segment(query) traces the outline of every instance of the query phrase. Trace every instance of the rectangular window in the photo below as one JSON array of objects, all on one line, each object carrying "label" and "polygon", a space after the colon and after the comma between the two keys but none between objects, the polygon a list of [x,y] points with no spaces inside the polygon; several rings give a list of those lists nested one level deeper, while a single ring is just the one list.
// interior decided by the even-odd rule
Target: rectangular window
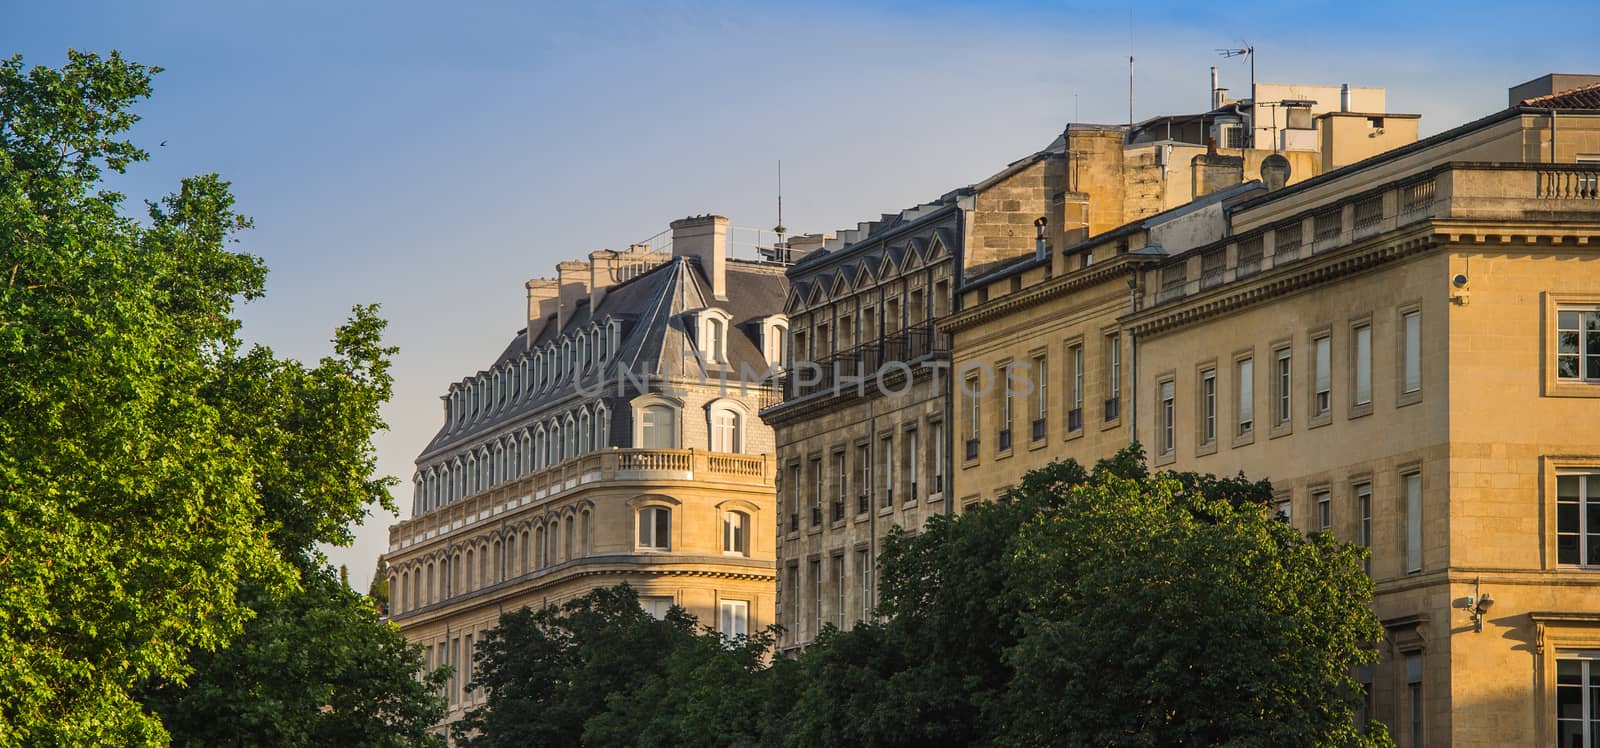
[{"label": "rectangular window", "polygon": [[1556,506],[1557,528],[1557,562],[1566,565],[1600,566],[1600,473],[1562,474],[1557,476],[1557,501]]},{"label": "rectangular window", "polygon": [[942,493],[944,489],[944,475],[945,475],[943,458],[944,438],[944,430],[942,421],[933,423],[931,439],[933,479],[932,489],[933,493]]},{"label": "rectangular window", "polygon": [[1201,421],[1201,443],[1207,445],[1214,444],[1216,439],[1216,373],[1214,369],[1209,369],[1201,373],[1201,390],[1200,394],[1202,406]]},{"label": "rectangular window", "polygon": [[[823,464],[821,458],[814,458],[809,461],[810,476],[809,487],[809,503],[815,513],[820,511],[824,480]],[[819,520],[814,517],[813,524]]]},{"label": "rectangular window", "polygon": [[1111,334],[1106,338],[1107,363],[1105,413],[1103,418],[1107,421],[1117,420],[1120,414],[1120,391],[1121,367],[1120,334]]},{"label": "rectangular window", "polygon": [[1161,440],[1160,447],[1162,455],[1172,455],[1175,451],[1175,386],[1173,381],[1161,382],[1159,395],[1161,426]]},{"label": "rectangular window", "polygon": [[1317,512],[1318,530],[1326,532],[1330,530],[1332,525],[1331,510],[1331,496],[1329,492],[1324,491],[1313,494]]},{"label": "rectangular window", "polygon": [[1242,437],[1251,434],[1253,430],[1253,359],[1245,358],[1236,363],[1237,400],[1236,404],[1237,422],[1237,434]]},{"label": "rectangular window", "polygon": [[458,636],[452,639],[448,664],[454,667],[449,688],[449,703],[457,703],[462,679],[462,670],[459,666],[461,649],[461,640]]},{"label": "rectangular window", "polygon": [[1557,310],[1557,377],[1561,380],[1589,382],[1600,382],[1600,309],[1563,307]]},{"label": "rectangular window", "polygon": [[883,485],[883,491],[881,505],[886,507],[892,505],[894,497],[895,475],[895,469],[893,450],[893,436],[885,436],[880,441],[880,455],[882,463]]},{"label": "rectangular window", "polygon": [[857,466],[859,473],[857,489],[858,513],[867,513],[870,508],[871,464],[868,445],[864,443],[857,445],[855,449]]},{"label": "rectangular window", "polygon": [[1331,409],[1331,337],[1323,336],[1315,339],[1313,345],[1315,386],[1313,402],[1313,414],[1318,416],[1327,415]]},{"label": "rectangular window", "polygon": [[905,500],[912,500],[920,498],[920,491],[919,480],[921,472],[918,432],[916,429],[909,429],[905,432],[903,449],[905,450],[906,477],[908,481],[908,491]]},{"label": "rectangular window", "polygon": [[787,614],[783,621],[786,629],[785,633],[790,642],[799,642],[801,634],[801,613],[800,594],[801,584],[799,567],[797,563],[790,563],[786,568],[784,592],[784,603]]},{"label": "rectangular window", "polygon": [[729,637],[745,636],[749,635],[748,624],[749,602],[741,600],[723,600],[720,604],[720,632]]},{"label": "rectangular window", "polygon": [[1372,397],[1372,329],[1370,325],[1362,325],[1354,329],[1354,402],[1357,406],[1370,404]]},{"label": "rectangular window", "polygon": [[1424,744],[1424,721],[1422,675],[1422,656],[1417,654],[1410,654],[1405,657],[1409,714],[1408,729],[1410,736],[1410,746],[1421,748]]},{"label": "rectangular window", "polygon": [[1288,495],[1284,495],[1277,498],[1273,503],[1273,510],[1275,516],[1286,521],[1292,521],[1292,497]]},{"label": "rectangular window", "polygon": [[1081,420],[1084,397],[1085,374],[1084,367],[1084,353],[1082,345],[1074,345],[1068,349],[1071,377],[1070,391],[1071,401],[1069,416],[1069,430],[1076,430],[1081,429]]},{"label": "rectangular window", "polygon": [[670,520],[671,510],[666,507],[645,507],[638,512],[638,544],[641,549],[662,550],[670,550]]},{"label": "rectangular window", "polygon": [[1600,745],[1600,651],[1578,657],[1557,659],[1556,705],[1557,745],[1563,748],[1570,746],[1579,748]]},{"label": "rectangular window", "polygon": [[1422,498],[1420,473],[1412,473],[1403,476],[1406,508],[1406,569],[1407,573],[1420,571],[1423,565],[1422,556]]},{"label": "rectangular window", "polygon": [[1421,383],[1420,315],[1420,311],[1412,311],[1404,314],[1402,318],[1403,334],[1403,375],[1402,392],[1410,394],[1420,391]]},{"label": "rectangular window", "polygon": [[793,531],[798,530],[798,523],[801,489],[800,468],[798,464],[792,464],[789,468],[789,478],[787,482],[786,489],[790,517],[788,530]]},{"label": "rectangular window", "polygon": [[1357,512],[1359,521],[1358,536],[1358,543],[1369,551],[1369,556],[1364,562],[1364,568],[1370,575],[1370,551],[1372,547],[1372,524],[1371,491],[1370,484],[1360,484],[1355,489],[1357,504]]},{"label": "rectangular window", "polygon": [[832,517],[834,521],[842,520],[848,501],[849,480],[845,454],[841,451],[833,454],[834,477],[836,482],[836,489],[834,497],[834,504],[832,510]]},{"label": "rectangular window", "polygon": [[1012,368],[1009,363],[1000,368],[995,385],[999,401],[999,419],[997,425],[997,447],[1001,452],[1011,449],[1011,443],[1013,419],[1013,396],[1010,378]]},{"label": "rectangular window", "polygon": [[965,460],[977,460],[981,431],[981,392],[978,378],[975,376],[967,378],[964,393],[968,399],[969,428],[965,452]]},{"label": "rectangular window", "polygon": [[1275,391],[1276,407],[1274,418],[1274,425],[1281,426],[1289,424],[1292,416],[1292,386],[1291,349],[1286,348],[1276,351]]},{"label": "rectangular window", "polygon": [[809,570],[812,583],[811,605],[812,633],[813,639],[821,631],[824,623],[823,612],[823,591],[822,564],[820,559],[809,561]]},{"label": "rectangular window", "polygon": [[1049,404],[1048,397],[1048,386],[1049,380],[1048,361],[1044,353],[1034,357],[1032,361],[1033,370],[1032,374],[1033,382],[1031,412],[1032,410],[1033,425],[1031,437],[1033,441],[1039,441],[1045,438]]},{"label": "rectangular window", "polygon": [[870,574],[871,570],[866,549],[860,549],[855,552],[856,573],[859,580],[859,592],[861,603],[858,620],[870,620],[872,608],[871,583]]},{"label": "rectangular window", "polygon": [[831,563],[834,572],[835,608],[832,616],[835,627],[843,630],[845,626],[845,617],[848,610],[847,597],[849,587],[847,581],[844,556],[841,554],[832,556]]}]

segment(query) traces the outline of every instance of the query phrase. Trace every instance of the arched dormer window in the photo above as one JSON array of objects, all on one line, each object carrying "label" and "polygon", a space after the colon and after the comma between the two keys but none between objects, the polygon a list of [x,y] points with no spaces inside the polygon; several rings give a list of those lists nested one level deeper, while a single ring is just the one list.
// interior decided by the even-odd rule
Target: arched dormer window
[{"label": "arched dormer window", "polygon": [[678,414],[681,407],[677,401],[658,395],[646,395],[634,400],[634,426],[633,443],[635,447],[647,449],[677,449],[681,444]]},{"label": "arched dormer window", "polygon": [[546,431],[544,426],[540,424],[535,429],[533,436],[533,470],[541,470],[547,465],[546,458],[547,455],[545,447],[546,441]]},{"label": "arched dormer window", "polygon": [[542,390],[543,386],[543,363],[544,357],[542,352],[535,352],[531,364],[531,368],[532,374],[528,383],[530,393]]},{"label": "arched dormer window", "polygon": [[706,308],[697,313],[696,343],[699,355],[706,364],[725,365],[729,362],[728,353],[728,343],[732,328],[732,316],[719,308]]},{"label": "arched dormer window", "polygon": [[580,409],[577,426],[578,440],[578,454],[584,454],[592,450],[592,439],[593,435],[590,415],[587,407]]},{"label": "arched dormer window", "polygon": [[478,487],[477,482],[478,477],[477,470],[477,460],[476,455],[470,455],[467,461],[466,470],[466,483],[463,493],[463,497],[471,495],[476,492]]},{"label": "arched dormer window", "polygon": [[506,456],[503,444],[497,441],[492,461],[490,467],[488,485],[496,485],[505,479],[505,467]]},{"label": "arched dormer window", "polygon": [[554,466],[562,461],[561,447],[562,439],[562,427],[559,421],[552,421],[548,433],[549,458],[547,462],[547,466]]},{"label": "arched dormer window", "polygon": [[563,340],[560,354],[561,368],[558,379],[563,382],[570,381],[573,377],[573,366],[575,345],[571,339],[569,338]]},{"label": "arched dormer window", "polygon": [[563,426],[564,432],[563,455],[563,459],[569,459],[578,455],[577,446],[577,438],[578,432],[573,414],[567,413]]},{"label": "arched dormer window", "polygon": [[426,506],[425,479],[420,471],[414,475],[413,509],[411,513],[416,514],[426,511]]},{"label": "arched dormer window", "polygon": [[596,404],[595,411],[594,438],[595,449],[604,450],[610,448],[610,415],[605,405],[603,402]]},{"label": "arched dormer window", "polygon": [[782,314],[774,314],[762,318],[760,327],[761,333],[761,344],[763,356],[770,367],[790,368],[792,364],[789,352],[789,324],[787,316]]}]

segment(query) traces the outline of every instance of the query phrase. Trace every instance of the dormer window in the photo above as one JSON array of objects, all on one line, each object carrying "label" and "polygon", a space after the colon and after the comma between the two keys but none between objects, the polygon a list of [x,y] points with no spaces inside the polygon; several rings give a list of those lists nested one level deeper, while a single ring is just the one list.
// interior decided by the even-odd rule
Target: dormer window
[{"label": "dormer window", "polygon": [[697,315],[698,325],[696,340],[701,359],[708,364],[724,365],[728,363],[728,342],[732,320],[731,315],[720,309],[708,308],[703,310]]},{"label": "dormer window", "polygon": [[760,319],[760,330],[762,354],[770,367],[788,368],[791,364],[789,357],[789,343],[788,339],[789,325],[787,315],[775,314]]}]

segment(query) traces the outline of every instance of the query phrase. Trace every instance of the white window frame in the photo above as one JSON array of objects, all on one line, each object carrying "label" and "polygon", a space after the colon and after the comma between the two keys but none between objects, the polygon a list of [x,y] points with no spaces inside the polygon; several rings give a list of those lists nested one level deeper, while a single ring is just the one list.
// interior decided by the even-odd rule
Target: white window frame
[{"label": "white window frame", "polygon": [[[1556,314],[1556,343],[1554,363],[1557,381],[1563,383],[1600,384],[1600,305],[1557,305]],[[1575,350],[1568,352],[1564,350],[1563,337],[1568,335],[1575,336]],[[1575,375],[1563,374],[1563,362],[1569,359],[1573,360]],[[1571,324],[1566,319],[1570,317],[1575,317]]]},{"label": "white window frame", "polygon": [[723,542],[722,547],[724,555],[743,556],[750,556],[750,541],[751,517],[749,513],[741,510],[725,510],[722,518],[723,532]]},{"label": "white window frame", "polygon": [[1331,335],[1320,335],[1313,340],[1313,365],[1314,369],[1313,416],[1324,416],[1331,413],[1331,377],[1332,373],[1331,354]]},{"label": "white window frame", "polygon": [[[1561,470],[1556,473],[1555,528],[1557,541],[1556,556],[1558,565],[1570,568],[1600,568],[1600,527],[1591,521],[1596,513],[1600,512],[1600,470],[1585,470]],[[1575,540],[1576,561],[1563,560],[1561,546],[1562,539],[1569,537]],[[1562,511],[1568,505],[1574,505],[1577,523],[1574,527],[1565,521],[1572,512]],[[1575,485],[1576,492],[1570,494],[1573,500],[1566,500],[1568,482]]]},{"label": "white window frame", "polygon": [[[671,552],[672,548],[672,508],[667,506],[651,505],[639,508],[636,512],[636,548],[641,551]],[[664,512],[665,519],[660,519]]]},{"label": "white window frame", "polygon": [[725,599],[719,602],[719,620],[721,633],[728,637],[740,637],[749,635],[749,602],[744,600],[731,600]]}]

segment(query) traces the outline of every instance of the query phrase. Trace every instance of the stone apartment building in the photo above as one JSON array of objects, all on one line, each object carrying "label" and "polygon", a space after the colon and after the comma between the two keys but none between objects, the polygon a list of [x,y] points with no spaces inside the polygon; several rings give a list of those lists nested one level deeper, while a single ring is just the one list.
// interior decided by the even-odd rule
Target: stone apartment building
[{"label": "stone apartment building", "polygon": [[[976,184],[952,190],[936,200],[841,231],[816,250],[793,259],[787,305],[795,364],[781,402],[761,412],[775,433],[779,474],[777,621],[784,626],[783,647],[804,646],[828,623],[843,629],[872,616],[876,598],[874,571],[882,538],[895,526],[915,532],[930,515],[952,511],[949,476],[968,438],[952,432],[948,338],[936,326],[961,306],[956,288],[1018,260],[1051,256],[1050,250],[1247,182],[1246,172],[1274,154],[1269,150],[1215,147],[1202,129],[1172,129],[1158,118],[1134,127],[1070,123],[1055,141]],[[1305,170],[1288,178],[1305,179],[1323,171],[1324,151],[1314,149],[1288,154]],[[1409,140],[1403,130],[1371,142],[1397,146],[1415,139],[1415,115],[1396,115],[1412,123]],[[1328,153],[1346,158],[1341,140]],[[1363,89],[1372,93],[1380,109],[1383,89]]]},{"label": "stone apartment building", "polygon": [[1559,75],[1518,86],[1511,109],[1285,187],[1286,160],[1269,163],[1264,183],[1241,185],[974,278],[960,287],[961,309],[939,326],[951,334],[957,383],[1018,363],[1044,388],[1011,394],[975,383],[956,395],[952,428],[962,438],[949,489],[958,506],[995,497],[1027,471],[1063,457],[1090,463],[1137,439],[1159,467],[1270,479],[1279,492],[1278,511],[1304,531],[1325,530],[1370,548],[1376,612],[1386,628],[1378,666],[1362,670],[1367,715],[1385,721],[1401,746],[1596,745],[1600,738],[1600,430],[1600,289],[1600,84],[1563,91]]},{"label": "stone apartment building", "polygon": [[450,722],[483,699],[482,693],[466,690],[476,641],[510,609],[557,604],[598,587],[628,582],[657,615],[677,604],[726,634],[750,633],[773,623],[775,581],[773,433],[756,414],[777,397],[767,381],[740,388],[740,371],[766,372],[785,357],[786,323],[780,309],[789,287],[781,265],[729,258],[727,220],[718,215],[674,221],[669,251],[636,246],[626,252],[594,251],[587,262],[560,262],[557,278],[528,281],[528,321],[491,365],[451,386],[443,397],[444,425],[418,457],[411,517],[389,528],[390,617],[409,640],[423,647],[428,668],[451,664],[456,674],[447,688]]}]

